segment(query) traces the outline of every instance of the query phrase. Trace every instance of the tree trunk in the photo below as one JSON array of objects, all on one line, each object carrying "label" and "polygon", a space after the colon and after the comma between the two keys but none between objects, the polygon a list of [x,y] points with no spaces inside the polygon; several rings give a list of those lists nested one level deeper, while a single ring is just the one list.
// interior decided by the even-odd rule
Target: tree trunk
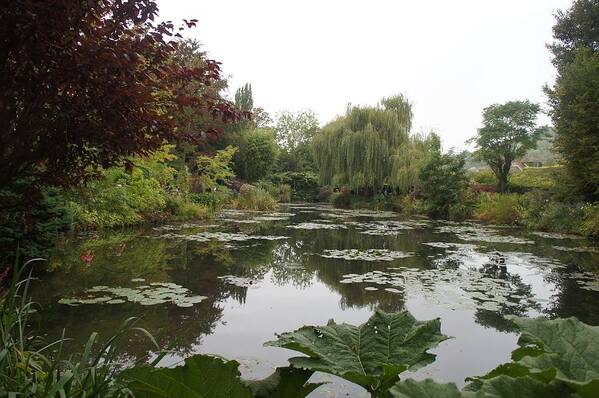
[{"label": "tree trunk", "polygon": [[508,189],[508,178],[507,174],[503,174],[503,172],[499,177],[499,187],[498,185],[499,192],[504,193],[506,193]]}]

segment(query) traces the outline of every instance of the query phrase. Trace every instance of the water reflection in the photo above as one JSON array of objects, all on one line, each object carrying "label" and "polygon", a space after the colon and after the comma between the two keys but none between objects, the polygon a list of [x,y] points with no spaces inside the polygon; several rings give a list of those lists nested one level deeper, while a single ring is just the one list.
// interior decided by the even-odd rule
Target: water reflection
[{"label": "water reflection", "polygon": [[[462,384],[464,377],[483,373],[508,359],[517,339],[504,315],[565,317],[574,316],[593,325],[599,324],[599,292],[582,288],[579,275],[598,270],[598,253],[555,249],[556,245],[567,248],[590,247],[594,243],[552,235],[533,234],[517,229],[463,224],[400,220],[395,215],[340,211],[323,206],[294,206],[281,211],[295,213],[290,216],[231,212],[217,222],[205,226],[194,224],[168,226],[164,228],[115,231],[70,238],[62,242],[50,264],[50,273],[40,274],[32,296],[44,307],[39,314],[39,327],[51,338],[59,337],[64,327],[73,340],[73,350],[85,342],[92,330],[107,338],[130,316],[142,316],[141,325],[153,334],[161,346],[172,346],[175,352],[164,359],[164,364],[172,364],[193,353],[210,352],[241,360],[243,373],[258,377],[267,376],[274,366],[284,366],[291,353],[282,349],[262,347],[262,343],[273,338],[275,332],[289,331],[306,324],[322,324],[332,317],[339,322],[362,323],[378,307],[390,312],[408,309],[421,319],[441,317],[445,333],[455,337],[437,347],[438,361],[412,375],[417,378],[430,377]],[[135,303],[82,305],[74,307],[57,304],[61,298],[82,295],[95,285],[131,287],[135,278],[143,278],[147,283],[172,282],[208,299],[186,309],[166,303],[146,307]],[[331,249],[347,250],[383,249],[414,254],[394,261],[364,261],[340,258],[322,258],[321,253]],[[142,336],[132,336],[124,348],[123,361],[128,362],[152,353],[150,343]],[[232,241],[224,239],[201,241],[173,236],[213,236],[218,233],[245,234]],[[326,221],[344,228],[332,229],[294,229],[287,226],[303,223],[322,223]],[[93,262],[82,261],[81,253],[92,253]],[[255,281],[244,285],[225,275]],[[259,237],[288,237],[271,240]]]}]

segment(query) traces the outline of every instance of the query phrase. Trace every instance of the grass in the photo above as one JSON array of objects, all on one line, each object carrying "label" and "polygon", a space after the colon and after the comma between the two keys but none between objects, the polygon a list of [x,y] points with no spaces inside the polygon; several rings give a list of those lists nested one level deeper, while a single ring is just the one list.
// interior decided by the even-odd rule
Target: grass
[{"label": "grass", "polygon": [[504,194],[482,193],[476,206],[474,213],[474,218],[486,222],[509,225],[517,224],[521,218],[521,210],[519,202],[520,195],[514,194]]},{"label": "grass", "polygon": [[266,191],[248,184],[245,184],[241,187],[239,195],[231,199],[230,203],[230,207],[234,209],[245,210],[249,210],[270,211],[278,209],[278,201]]}]

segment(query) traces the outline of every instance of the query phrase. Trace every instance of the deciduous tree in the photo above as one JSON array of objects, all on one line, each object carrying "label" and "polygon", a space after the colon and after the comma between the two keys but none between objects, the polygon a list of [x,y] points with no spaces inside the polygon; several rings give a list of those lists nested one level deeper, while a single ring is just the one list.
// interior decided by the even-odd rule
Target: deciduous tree
[{"label": "deciduous tree", "polygon": [[478,135],[469,141],[476,143],[478,157],[487,163],[499,181],[499,189],[502,193],[508,190],[508,178],[512,162],[525,155],[528,150],[534,148],[538,140],[542,135],[544,128],[537,127],[536,122],[540,109],[539,105],[527,101],[511,101],[504,104],[495,104],[483,109],[483,127],[478,131]]},{"label": "deciduous tree", "polygon": [[555,41],[549,47],[553,55],[553,61],[559,71],[554,87],[546,87],[546,92],[549,98],[550,112],[557,133],[556,146],[563,157],[568,173],[577,192],[587,200],[595,201],[599,200],[599,116],[598,112],[599,92],[599,0],[576,0],[568,11],[559,11],[556,15],[556,23],[553,29]]},{"label": "deciduous tree", "polygon": [[[202,140],[217,137],[223,129],[208,120],[227,121],[239,118],[239,112],[229,103],[213,97],[206,88],[219,81],[219,64],[211,59],[196,67],[183,66],[172,60],[178,46],[178,29],[170,22],[155,22],[158,10],[156,2],[151,0],[111,0],[95,1],[63,0],[4,1],[0,11],[0,153],[0,187],[6,186],[23,176],[34,175],[45,182],[55,184],[75,184],[93,174],[99,166],[106,167],[123,161],[126,156],[147,154],[161,146],[165,140],[183,139]],[[180,137],[177,121],[173,114],[183,108],[208,116],[207,123]],[[195,20],[185,21],[188,27],[194,26]],[[194,95],[190,95],[189,87],[194,87]]]}]

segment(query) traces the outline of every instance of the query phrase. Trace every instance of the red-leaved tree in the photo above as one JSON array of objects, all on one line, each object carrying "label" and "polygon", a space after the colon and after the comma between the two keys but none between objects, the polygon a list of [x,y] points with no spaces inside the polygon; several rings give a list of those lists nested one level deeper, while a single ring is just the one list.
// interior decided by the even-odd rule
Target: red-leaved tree
[{"label": "red-leaved tree", "polygon": [[[240,113],[232,104],[213,95],[214,90],[205,89],[220,80],[219,63],[209,60],[193,68],[174,61],[180,30],[195,25],[195,20],[185,21],[185,26],[178,28],[170,22],[155,22],[158,10],[154,0],[3,0],[0,11],[0,190],[19,178],[32,176],[46,184],[68,185],[77,184],[94,174],[98,167],[105,167],[123,162],[126,156],[148,154],[164,142],[182,139],[196,142],[217,137],[222,131],[223,123],[239,119]],[[206,124],[180,135],[175,116],[183,110],[201,115]]]}]

